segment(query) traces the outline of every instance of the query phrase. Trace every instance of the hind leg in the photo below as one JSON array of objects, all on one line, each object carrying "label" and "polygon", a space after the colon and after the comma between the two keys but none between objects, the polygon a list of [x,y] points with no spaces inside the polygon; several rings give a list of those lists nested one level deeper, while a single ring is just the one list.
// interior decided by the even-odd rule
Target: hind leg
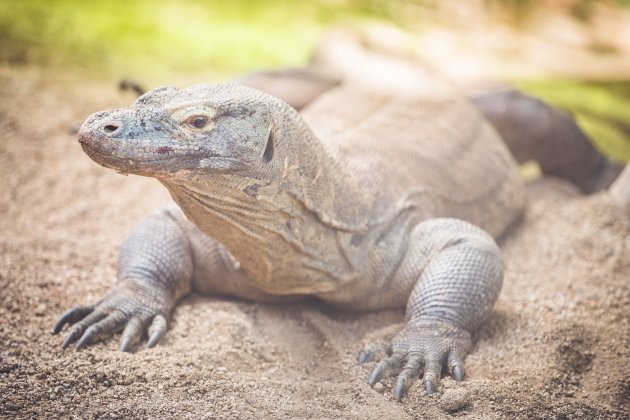
[{"label": "hind leg", "polygon": [[540,100],[526,95],[514,90],[503,90],[475,94],[470,100],[499,133],[518,162],[524,162],[528,160],[537,160],[544,174],[560,177],[569,180],[586,193],[591,193],[608,187],[621,170],[622,166],[610,161],[593,147],[592,143],[570,115],[552,107]]}]

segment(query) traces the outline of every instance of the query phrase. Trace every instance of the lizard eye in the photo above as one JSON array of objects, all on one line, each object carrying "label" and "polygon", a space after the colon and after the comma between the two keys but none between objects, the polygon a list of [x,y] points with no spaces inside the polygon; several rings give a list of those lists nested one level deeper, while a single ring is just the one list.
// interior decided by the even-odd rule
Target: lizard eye
[{"label": "lizard eye", "polygon": [[195,129],[203,129],[208,123],[209,119],[207,116],[203,115],[194,115],[185,120],[186,124]]}]

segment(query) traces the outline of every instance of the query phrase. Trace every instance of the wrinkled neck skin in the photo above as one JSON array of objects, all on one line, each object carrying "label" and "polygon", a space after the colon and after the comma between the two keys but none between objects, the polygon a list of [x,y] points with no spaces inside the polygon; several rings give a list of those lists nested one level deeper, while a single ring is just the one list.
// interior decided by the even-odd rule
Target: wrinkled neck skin
[{"label": "wrinkled neck skin", "polygon": [[190,220],[206,233],[226,246],[241,264],[256,287],[269,293],[282,294],[295,294],[331,291],[361,275],[362,265],[370,246],[362,239],[367,235],[373,237],[379,234],[368,223],[372,198],[360,189],[356,181],[336,162],[295,111],[283,102],[272,106],[272,156],[262,160],[259,165],[243,170],[223,172],[196,170],[184,170],[157,177],[166,187]]}]

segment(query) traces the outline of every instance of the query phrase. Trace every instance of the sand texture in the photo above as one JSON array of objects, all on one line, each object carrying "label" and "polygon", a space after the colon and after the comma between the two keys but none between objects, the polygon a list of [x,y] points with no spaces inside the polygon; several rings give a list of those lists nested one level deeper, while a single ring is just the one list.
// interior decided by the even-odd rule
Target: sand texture
[{"label": "sand texture", "polygon": [[428,398],[417,382],[401,404],[393,399],[391,377],[373,390],[366,382],[372,363],[360,368],[355,359],[363,344],[373,337],[390,337],[403,323],[403,310],[364,314],[345,313],[316,302],[282,305],[251,304],[228,298],[191,295],[177,306],[169,331],[157,348],[125,354],[117,351],[119,334],[81,351],[61,350],[62,337],[50,334],[57,317],[69,307],[98,301],[115,281],[116,250],[133,225],[154,208],[170,201],[166,191],[156,180],[122,176],[95,164],[82,152],[73,133],[86,116],[94,111],[128,104],[132,98],[118,93],[110,84],[77,80],[70,76],[53,78],[40,71],[0,67],[0,364],[0,417],[199,418],[386,418],[627,418],[630,404],[630,215],[617,209],[605,195],[581,196],[568,184],[548,179],[529,185],[529,206],[525,219],[502,244],[507,268],[503,291],[490,318],[479,331],[472,353],[466,358],[466,381],[460,385],[444,377],[438,393]]}]

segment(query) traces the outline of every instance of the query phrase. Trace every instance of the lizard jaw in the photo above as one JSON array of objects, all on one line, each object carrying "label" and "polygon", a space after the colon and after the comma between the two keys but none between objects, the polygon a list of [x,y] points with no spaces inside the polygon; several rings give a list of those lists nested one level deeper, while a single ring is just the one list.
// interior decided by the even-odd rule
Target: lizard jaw
[{"label": "lizard jaw", "polygon": [[210,156],[177,149],[171,146],[142,146],[136,151],[129,151],[129,146],[119,147],[109,139],[104,139],[92,132],[84,132],[80,131],[78,139],[83,151],[94,161],[100,165],[125,174],[129,173],[158,178],[169,178],[182,171],[187,171],[206,168],[213,160],[212,167],[220,167],[225,171],[235,169],[241,164],[239,160],[218,156]]}]

